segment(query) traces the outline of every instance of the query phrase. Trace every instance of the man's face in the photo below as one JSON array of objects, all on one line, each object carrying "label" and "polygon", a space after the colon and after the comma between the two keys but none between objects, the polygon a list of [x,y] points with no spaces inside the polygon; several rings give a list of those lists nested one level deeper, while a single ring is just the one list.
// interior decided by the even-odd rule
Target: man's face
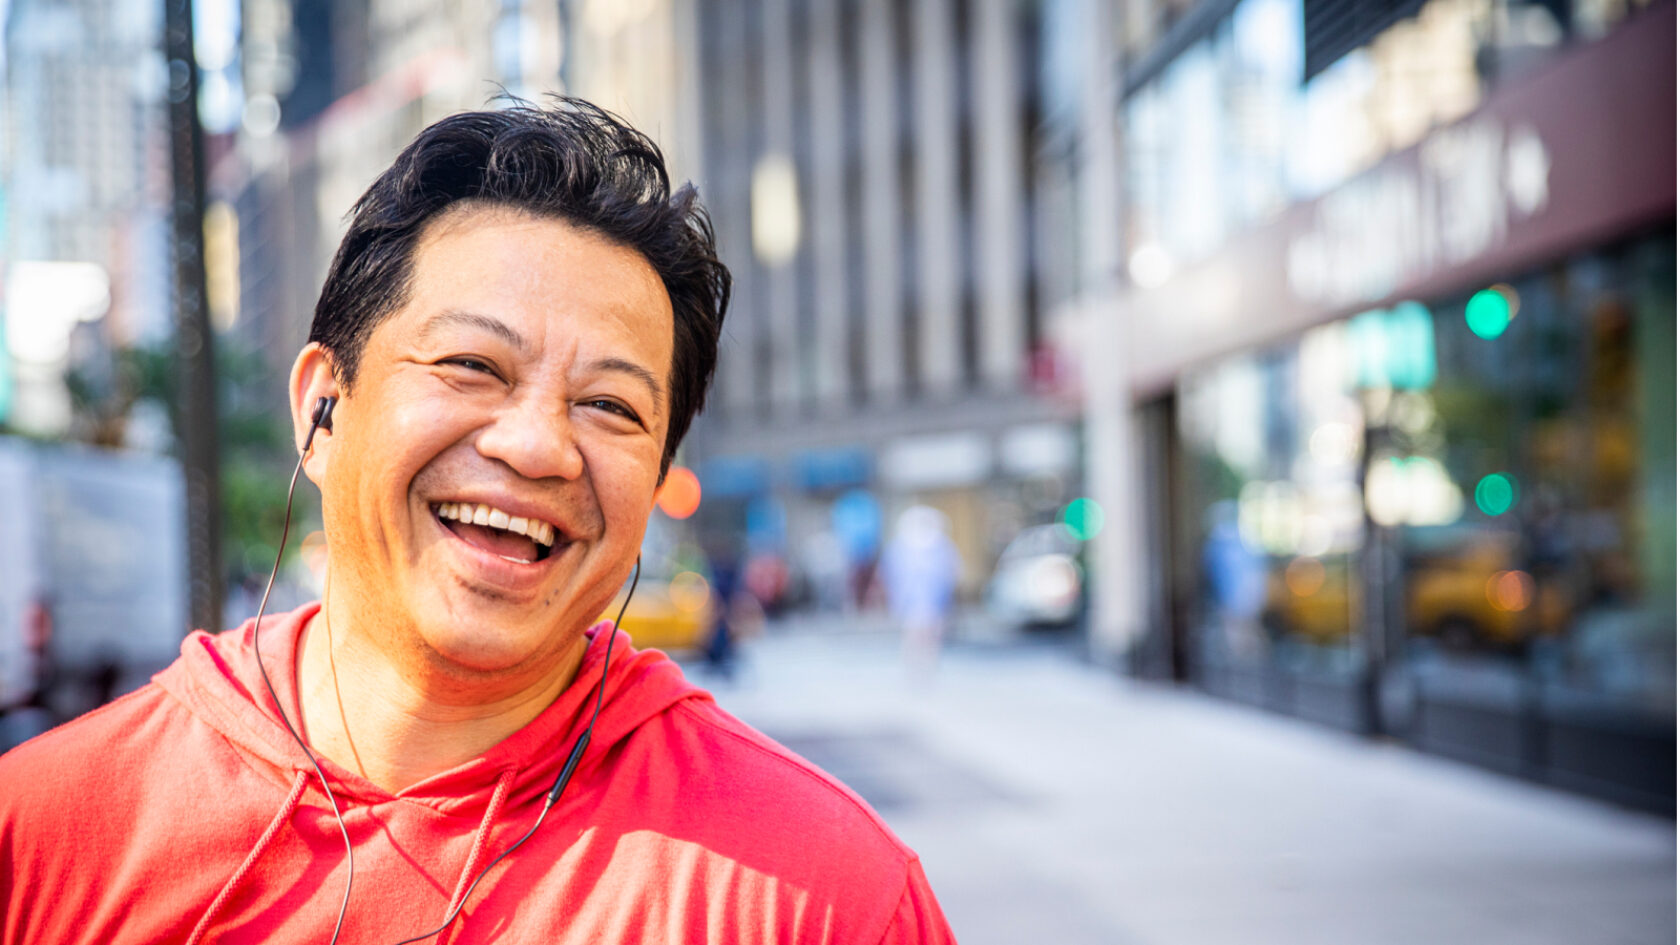
[{"label": "man's face", "polygon": [[326,449],[311,457],[310,476],[320,483],[329,544],[332,614],[348,613],[360,634],[398,659],[415,660],[459,678],[542,672],[606,606],[632,567],[653,505],[668,419],[673,316],[668,296],[656,272],[640,254],[564,222],[495,207],[457,210],[431,223],[415,251],[409,302],[371,332],[352,386],[337,405]]}]

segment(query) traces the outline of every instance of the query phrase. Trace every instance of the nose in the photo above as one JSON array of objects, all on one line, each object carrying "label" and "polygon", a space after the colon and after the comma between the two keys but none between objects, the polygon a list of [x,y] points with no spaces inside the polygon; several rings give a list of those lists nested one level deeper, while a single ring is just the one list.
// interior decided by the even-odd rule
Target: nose
[{"label": "nose", "polygon": [[556,477],[571,480],[582,476],[584,461],[567,405],[563,399],[536,396],[532,394],[511,400],[495,413],[491,423],[479,432],[475,446],[482,456],[503,462],[524,478],[535,480]]}]

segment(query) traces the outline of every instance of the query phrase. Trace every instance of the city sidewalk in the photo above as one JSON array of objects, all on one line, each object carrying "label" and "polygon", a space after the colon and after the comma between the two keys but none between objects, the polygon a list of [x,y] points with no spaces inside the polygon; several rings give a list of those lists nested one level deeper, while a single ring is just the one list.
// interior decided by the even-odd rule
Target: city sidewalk
[{"label": "city sidewalk", "polygon": [[1675,942],[1675,824],[1496,776],[1393,745],[1367,741],[1183,691],[1118,678],[1044,642],[953,644],[930,684],[908,679],[892,636],[879,632],[844,633],[784,624],[746,645],[738,682],[712,686],[723,705],[857,788],[920,855],[960,942],[969,945],[1113,943],[1117,945],[1639,945]]}]

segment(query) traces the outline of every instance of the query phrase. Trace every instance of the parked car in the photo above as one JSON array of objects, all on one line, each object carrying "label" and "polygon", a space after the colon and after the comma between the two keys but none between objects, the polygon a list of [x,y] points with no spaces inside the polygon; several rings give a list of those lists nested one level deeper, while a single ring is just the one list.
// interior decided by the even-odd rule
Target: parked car
[{"label": "parked car", "polygon": [[1518,537],[1514,532],[1446,526],[1409,530],[1405,555],[1410,578],[1407,596],[1407,616],[1413,632],[1437,637],[1451,644],[1466,645],[1476,643],[1502,647],[1519,646],[1536,637],[1556,635],[1567,625],[1571,608],[1562,585],[1554,580],[1539,580],[1519,566]]},{"label": "parked car", "polygon": [[[1555,635],[1568,623],[1570,607],[1563,588],[1556,581],[1540,580],[1520,568],[1516,533],[1462,525],[1407,528],[1403,534],[1405,617],[1410,635],[1436,638],[1455,646],[1517,647],[1538,636]],[[1354,563],[1344,558],[1327,564],[1310,558],[1298,558],[1272,570],[1262,622],[1276,638],[1288,634],[1319,643],[1341,643],[1358,620],[1359,605]]]},{"label": "parked car", "polygon": [[1066,626],[1074,622],[1079,614],[1082,598],[1083,574],[1077,559],[1079,542],[1065,525],[1059,523],[1025,528],[1009,542],[998,561],[986,590],[987,610],[993,617],[1015,626],[1040,627]]},{"label": "parked car", "polygon": [[[704,650],[717,606],[704,563],[691,555],[678,555],[652,546],[644,543],[643,571],[620,625],[639,649],[656,648],[674,653]],[[608,620],[616,618],[631,584],[627,580],[600,618]]]}]

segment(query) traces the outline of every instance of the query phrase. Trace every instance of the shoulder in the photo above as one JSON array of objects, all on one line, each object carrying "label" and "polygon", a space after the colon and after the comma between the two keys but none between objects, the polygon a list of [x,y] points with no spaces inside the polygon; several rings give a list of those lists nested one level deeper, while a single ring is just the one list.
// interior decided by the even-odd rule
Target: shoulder
[{"label": "shoulder", "polygon": [[0,888],[33,885],[52,889],[75,850],[86,850],[85,837],[123,836],[126,818],[133,817],[137,799],[147,790],[141,766],[148,752],[140,746],[156,743],[174,701],[153,682],[107,705],[37,736],[0,756]]},{"label": "shoulder", "polygon": [[915,856],[862,798],[835,778],[722,709],[707,697],[680,700],[644,722],[620,745],[608,767],[609,790],[635,802],[609,805],[626,818],[626,826],[694,840],[737,861],[754,863],[781,875],[851,879],[869,886],[900,888]]},{"label": "shoulder", "polygon": [[208,774],[247,773],[248,769],[222,735],[205,724],[174,685],[181,665],[179,660],[141,688],[25,742],[0,757],[0,841],[9,846],[34,839],[49,841],[53,825],[65,820],[76,830],[100,829],[102,825],[133,828],[140,809],[163,810],[200,789]]},{"label": "shoulder", "polygon": [[693,772],[709,777],[731,799],[763,805],[763,812],[783,810],[803,836],[831,834],[843,839],[848,847],[907,864],[915,855],[887,826],[874,809],[848,786],[806,759],[727,712],[710,700],[690,700],[673,707],[674,720],[691,728],[700,750],[690,761]]},{"label": "shoulder", "polygon": [[84,793],[118,785],[127,758],[150,742],[153,735],[174,721],[168,717],[181,707],[153,681],[115,701],[43,733],[0,756],[0,818],[26,812],[18,809],[37,801],[59,807],[70,799],[88,796]]},{"label": "shoulder", "polygon": [[875,943],[904,940],[892,932],[938,911],[915,854],[855,792],[808,761],[726,712],[708,698],[684,698],[643,722],[610,753],[607,763],[574,798],[594,824],[588,843],[597,845],[629,887],[644,888],[650,877],[659,877],[651,902],[708,902],[726,912],[746,909],[782,931],[781,940]]},{"label": "shoulder", "polygon": [[[181,940],[187,931],[178,925],[196,915],[181,903],[206,902],[245,853],[261,825],[255,813],[276,804],[266,782],[235,759],[222,736],[201,724],[173,693],[155,681],[106,706],[41,735],[0,756],[0,932],[0,941],[93,941],[120,927],[126,940]],[[134,897],[134,889],[147,889],[148,896]]]},{"label": "shoulder", "polygon": [[912,861],[903,892],[877,945],[953,945],[954,938],[947,921],[929,885],[919,861]]}]

